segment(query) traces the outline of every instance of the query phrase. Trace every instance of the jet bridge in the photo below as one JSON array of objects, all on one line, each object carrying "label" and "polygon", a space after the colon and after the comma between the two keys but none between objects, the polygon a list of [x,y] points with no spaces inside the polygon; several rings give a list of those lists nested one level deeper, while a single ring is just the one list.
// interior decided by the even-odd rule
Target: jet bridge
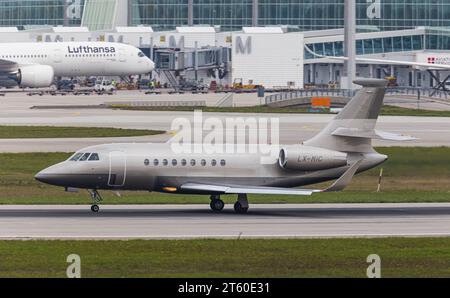
[{"label": "jet bridge", "polygon": [[180,88],[180,72],[195,72],[195,78],[198,79],[198,71],[210,71],[212,76],[219,75],[218,79],[222,79],[226,76],[231,60],[231,49],[226,47],[210,47],[197,49],[193,48],[186,48],[182,49],[174,48],[157,48],[156,47],[144,51],[155,63],[155,70],[160,76],[164,74],[171,86],[176,90]]}]

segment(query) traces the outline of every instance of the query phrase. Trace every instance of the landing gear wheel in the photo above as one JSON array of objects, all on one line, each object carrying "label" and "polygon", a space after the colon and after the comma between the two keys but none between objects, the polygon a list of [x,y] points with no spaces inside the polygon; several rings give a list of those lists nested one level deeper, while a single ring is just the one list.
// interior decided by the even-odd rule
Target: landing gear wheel
[{"label": "landing gear wheel", "polygon": [[244,208],[240,202],[239,201],[235,203],[234,208],[235,212],[238,214],[245,214],[247,213],[249,208]]},{"label": "landing gear wheel", "polygon": [[220,212],[224,210],[225,205],[223,201],[219,199],[213,199],[210,204],[210,208],[215,212]]},{"label": "landing gear wheel", "polygon": [[91,211],[95,213],[98,213],[100,209],[98,205],[92,205],[91,207]]},{"label": "landing gear wheel", "polygon": [[95,190],[88,190],[91,196],[92,202],[91,211],[94,213],[98,213],[100,209],[98,205],[97,204],[104,200],[102,199],[101,195],[98,192],[98,191],[94,189]]}]

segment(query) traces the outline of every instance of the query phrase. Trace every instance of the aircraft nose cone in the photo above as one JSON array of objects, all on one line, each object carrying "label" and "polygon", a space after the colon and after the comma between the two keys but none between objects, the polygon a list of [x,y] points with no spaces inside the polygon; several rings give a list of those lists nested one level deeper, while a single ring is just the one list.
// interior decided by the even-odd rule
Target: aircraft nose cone
[{"label": "aircraft nose cone", "polygon": [[155,63],[151,60],[149,58],[148,63],[148,72],[152,72],[155,68]]},{"label": "aircraft nose cone", "polygon": [[64,175],[65,171],[63,171],[59,165],[58,165],[47,168],[41,171],[35,175],[35,179],[40,182],[51,185],[58,186],[62,185],[65,181],[66,175]]},{"label": "aircraft nose cone", "polygon": [[52,181],[53,183],[56,177],[55,176],[55,175],[49,173],[45,170],[42,171],[36,174],[34,178],[38,181],[44,183],[49,184],[53,184]]}]

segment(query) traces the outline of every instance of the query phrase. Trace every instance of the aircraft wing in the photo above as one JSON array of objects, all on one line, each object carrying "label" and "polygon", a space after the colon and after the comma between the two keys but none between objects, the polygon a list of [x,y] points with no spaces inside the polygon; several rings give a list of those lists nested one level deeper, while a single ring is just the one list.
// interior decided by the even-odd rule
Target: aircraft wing
[{"label": "aircraft wing", "polygon": [[305,189],[285,188],[266,187],[231,185],[218,185],[195,183],[187,183],[181,186],[181,190],[220,194],[255,194],[278,195],[289,195],[310,196],[315,193],[326,192],[336,192],[344,190],[349,184],[359,168],[362,162],[362,159],[352,164],[352,165],[332,186],[324,190]]},{"label": "aircraft wing", "polygon": [[312,190],[297,189],[279,188],[267,187],[245,186],[241,186],[235,185],[231,186],[226,186],[212,185],[192,183],[188,183],[181,186],[181,189],[187,191],[196,191],[208,193],[231,194],[269,194],[292,195],[310,196],[315,192]]},{"label": "aircraft wing", "polygon": [[9,72],[16,70],[17,70],[18,66],[19,65],[15,62],[3,59],[0,59],[0,73],[4,73]]}]

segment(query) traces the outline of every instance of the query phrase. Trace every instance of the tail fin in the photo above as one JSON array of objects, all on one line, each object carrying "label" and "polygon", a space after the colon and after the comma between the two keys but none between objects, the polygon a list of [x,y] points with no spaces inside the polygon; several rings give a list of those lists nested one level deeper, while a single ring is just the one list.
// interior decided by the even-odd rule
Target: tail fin
[{"label": "tail fin", "polygon": [[375,126],[383,104],[387,82],[386,80],[374,79],[357,80],[353,83],[363,86],[346,106],[326,128],[313,138],[305,143],[305,145],[347,152],[357,152],[364,153],[373,151],[372,143],[372,139],[375,134]]}]

